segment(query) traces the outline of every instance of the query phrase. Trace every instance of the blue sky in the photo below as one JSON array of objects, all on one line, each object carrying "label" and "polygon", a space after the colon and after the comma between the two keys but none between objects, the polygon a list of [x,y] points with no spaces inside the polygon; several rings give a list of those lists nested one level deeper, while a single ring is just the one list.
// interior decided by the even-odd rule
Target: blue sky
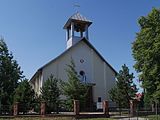
[{"label": "blue sky", "polygon": [[[63,26],[69,17],[74,14],[77,10],[83,15],[89,19],[94,22],[89,29],[89,33],[90,41],[93,45],[102,55],[113,67],[116,71],[120,70],[122,65],[125,64],[130,68],[131,72],[135,72],[133,68],[134,62],[132,55],[131,48],[131,43],[135,40],[136,34],[139,30],[139,27],[137,21],[140,16],[145,16],[151,11],[153,7],[160,8],[160,0],[98,0],[36,0],[0,0],[0,35],[4,37],[10,51],[12,51],[15,59],[16,59],[24,72],[24,74],[29,80],[36,71],[36,70],[61,53],[66,50],[65,30],[63,30]],[[73,4],[78,4],[82,7],[76,9]]]}]

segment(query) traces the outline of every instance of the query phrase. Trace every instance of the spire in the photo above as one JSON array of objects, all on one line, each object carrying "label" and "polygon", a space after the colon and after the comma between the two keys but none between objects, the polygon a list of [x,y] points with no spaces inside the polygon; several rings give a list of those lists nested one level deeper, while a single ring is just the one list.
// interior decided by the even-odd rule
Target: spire
[{"label": "spire", "polygon": [[[84,37],[88,40],[89,40],[88,33],[88,27],[93,23],[85,17],[83,16],[78,12],[74,14],[68,19],[68,20],[64,26],[63,28],[67,30],[66,34],[67,44],[67,48],[71,47],[73,45],[83,38]],[[85,31],[85,37],[83,34]],[[78,32],[79,34],[77,37]]]}]

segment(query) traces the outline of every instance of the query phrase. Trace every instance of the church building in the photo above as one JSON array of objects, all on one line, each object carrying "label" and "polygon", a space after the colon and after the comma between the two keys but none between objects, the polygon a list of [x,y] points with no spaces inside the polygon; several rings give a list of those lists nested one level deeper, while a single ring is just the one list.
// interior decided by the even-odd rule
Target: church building
[{"label": "church building", "polygon": [[81,82],[84,82],[90,85],[90,100],[94,102],[99,102],[105,100],[109,100],[109,96],[108,91],[114,86],[116,82],[115,77],[117,73],[114,69],[102,56],[91,43],[90,39],[89,38],[89,28],[92,23],[92,22],[78,12],[77,12],[69,18],[67,22],[65,23],[64,28],[66,31],[66,42],[67,46],[65,51],[57,57],[52,60],[37,70],[35,74],[31,78],[30,82],[34,89],[36,93],[40,94],[40,89],[43,85],[44,81],[48,79],[52,73],[55,77],[64,81],[67,81],[67,74],[66,69],[68,64],[70,64],[72,59],[74,61],[76,68],[75,68],[80,77]]}]

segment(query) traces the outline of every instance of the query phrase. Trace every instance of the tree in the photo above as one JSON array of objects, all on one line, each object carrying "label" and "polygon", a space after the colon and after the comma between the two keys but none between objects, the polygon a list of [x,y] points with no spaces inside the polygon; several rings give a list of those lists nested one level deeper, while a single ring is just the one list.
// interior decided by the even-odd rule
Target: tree
[{"label": "tree", "polygon": [[52,75],[44,82],[44,84],[41,89],[41,92],[42,98],[46,103],[48,108],[48,112],[54,111],[58,112],[58,109],[60,101],[59,98],[60,100],[60,95],[61,93],[58,82],[58,79],[56,78]]},{"label": "tree", "polygon": [[142,82],[142,86],[144,89],[144,98],[145,102],[147,102],[160,101],[160,9],[153,8],[151,12],[146,16],[145,17],[143,16],[140,18],[138,22],[140,27],[140,31],[136,34],[136,39],[133,43],[132,49],[133,55],[134,58],[136,62],[134,66],[134,67],[139,74],[139,77]]},{"label": "tree", "polygon": [[26,108],[21,110],[23,111],[25,110],[29,110],[33,108],[34,108],[37,103],[35,103],[36,101],[36,95],[33,89],[32,88],[32,87],[29,83],[27,79],[24,79],[24,80],[20,82],[18,86],[15,90],[14,98],[14,102],[18,102],[23,105],[23,109],[24,107]]},{"label": "tree", "polygon": [[29,104],[33,102],[34,102],[35,97],[35,93],[33,89],[32,88],[32,87],[29,83],[27,79],[25,79],[21,82],[20,82],[18,86],[15,90],[14,98],[14,102],[26,103],[30,103]]},{"label": "tree", "polygon": [[64,94],[67,98],[68,109],[70,110],[73,109],[73,100],[78,100],[80,101],[80,105],[86,104],[85,103],[86,97],[88,89],[87,85],[84,83],[80,82],[79,76],[76,71],[75,68],[76,67],[73,60],[71,60],[71,64],[67,65],[67,67],[66,71],[68,76],[68,78],[67,82],[62,82],[62,89]]},{"label": "tree", "polygon": [[22,71],[21,71],[19,66],[16,60],[13,59],[13,55],[10,53],[6,44],[2,38],[0,40],[0,105],[2,104],[7,105],[5,104],[10,105],[12,105],[13,101],[13,98],[14,92],[18,85],[18,81],[23,77],[22,75]]},{"label": "tree", "polygon": [[116,102],[119,106],[120,107],[128,107],[129,105],[129,101],[133,99],[135,96],[138,90],[136,87],[137,86],[133,83],[133,79],[134,77],[132,72],[130,75],[128,67],[124,64],[122,67],[122,70],[120,70],[116,77],[117,78],[116,85],[116,86],[109,91],[110,97],[112,101]]}]

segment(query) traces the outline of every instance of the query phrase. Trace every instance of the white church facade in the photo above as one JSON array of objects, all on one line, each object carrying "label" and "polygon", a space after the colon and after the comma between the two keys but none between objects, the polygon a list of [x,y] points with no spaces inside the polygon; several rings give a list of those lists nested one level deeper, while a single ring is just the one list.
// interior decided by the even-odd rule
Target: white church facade
[{"label": "white church facade", "polygon": [[[67,75],[66,71],[67,65],[71,63],[72,58],[75,64],[77,73],[81,76],[82,83],[83,82],[85,82],[90,85],[91,91],[91,95],[90,97],[91,101],[96,102],[99,100],[109,100],[109,96],[108,91],[114,86],[116,82],[115,78],[116,74],[116,72],[113,68],[102,56],[89,41],[88,30],[89,26],[93,23],[91,21],[87,19],[79,13],[77,11],[77,13],[70,17],[67,22],[64,26],[64,29],[66,29],[66,33],[67,49],[60,55],[43,66],[37,70],[37,71],[32,77],[30,81],[30,82],[34,89],[36,93],[40,94],[40,89],[43,85],[44,81],[48,79],[52,73],[55,77],[64,81],[67,81]],[[78,35],[77,37],[77,33],[79,33]]]}]

